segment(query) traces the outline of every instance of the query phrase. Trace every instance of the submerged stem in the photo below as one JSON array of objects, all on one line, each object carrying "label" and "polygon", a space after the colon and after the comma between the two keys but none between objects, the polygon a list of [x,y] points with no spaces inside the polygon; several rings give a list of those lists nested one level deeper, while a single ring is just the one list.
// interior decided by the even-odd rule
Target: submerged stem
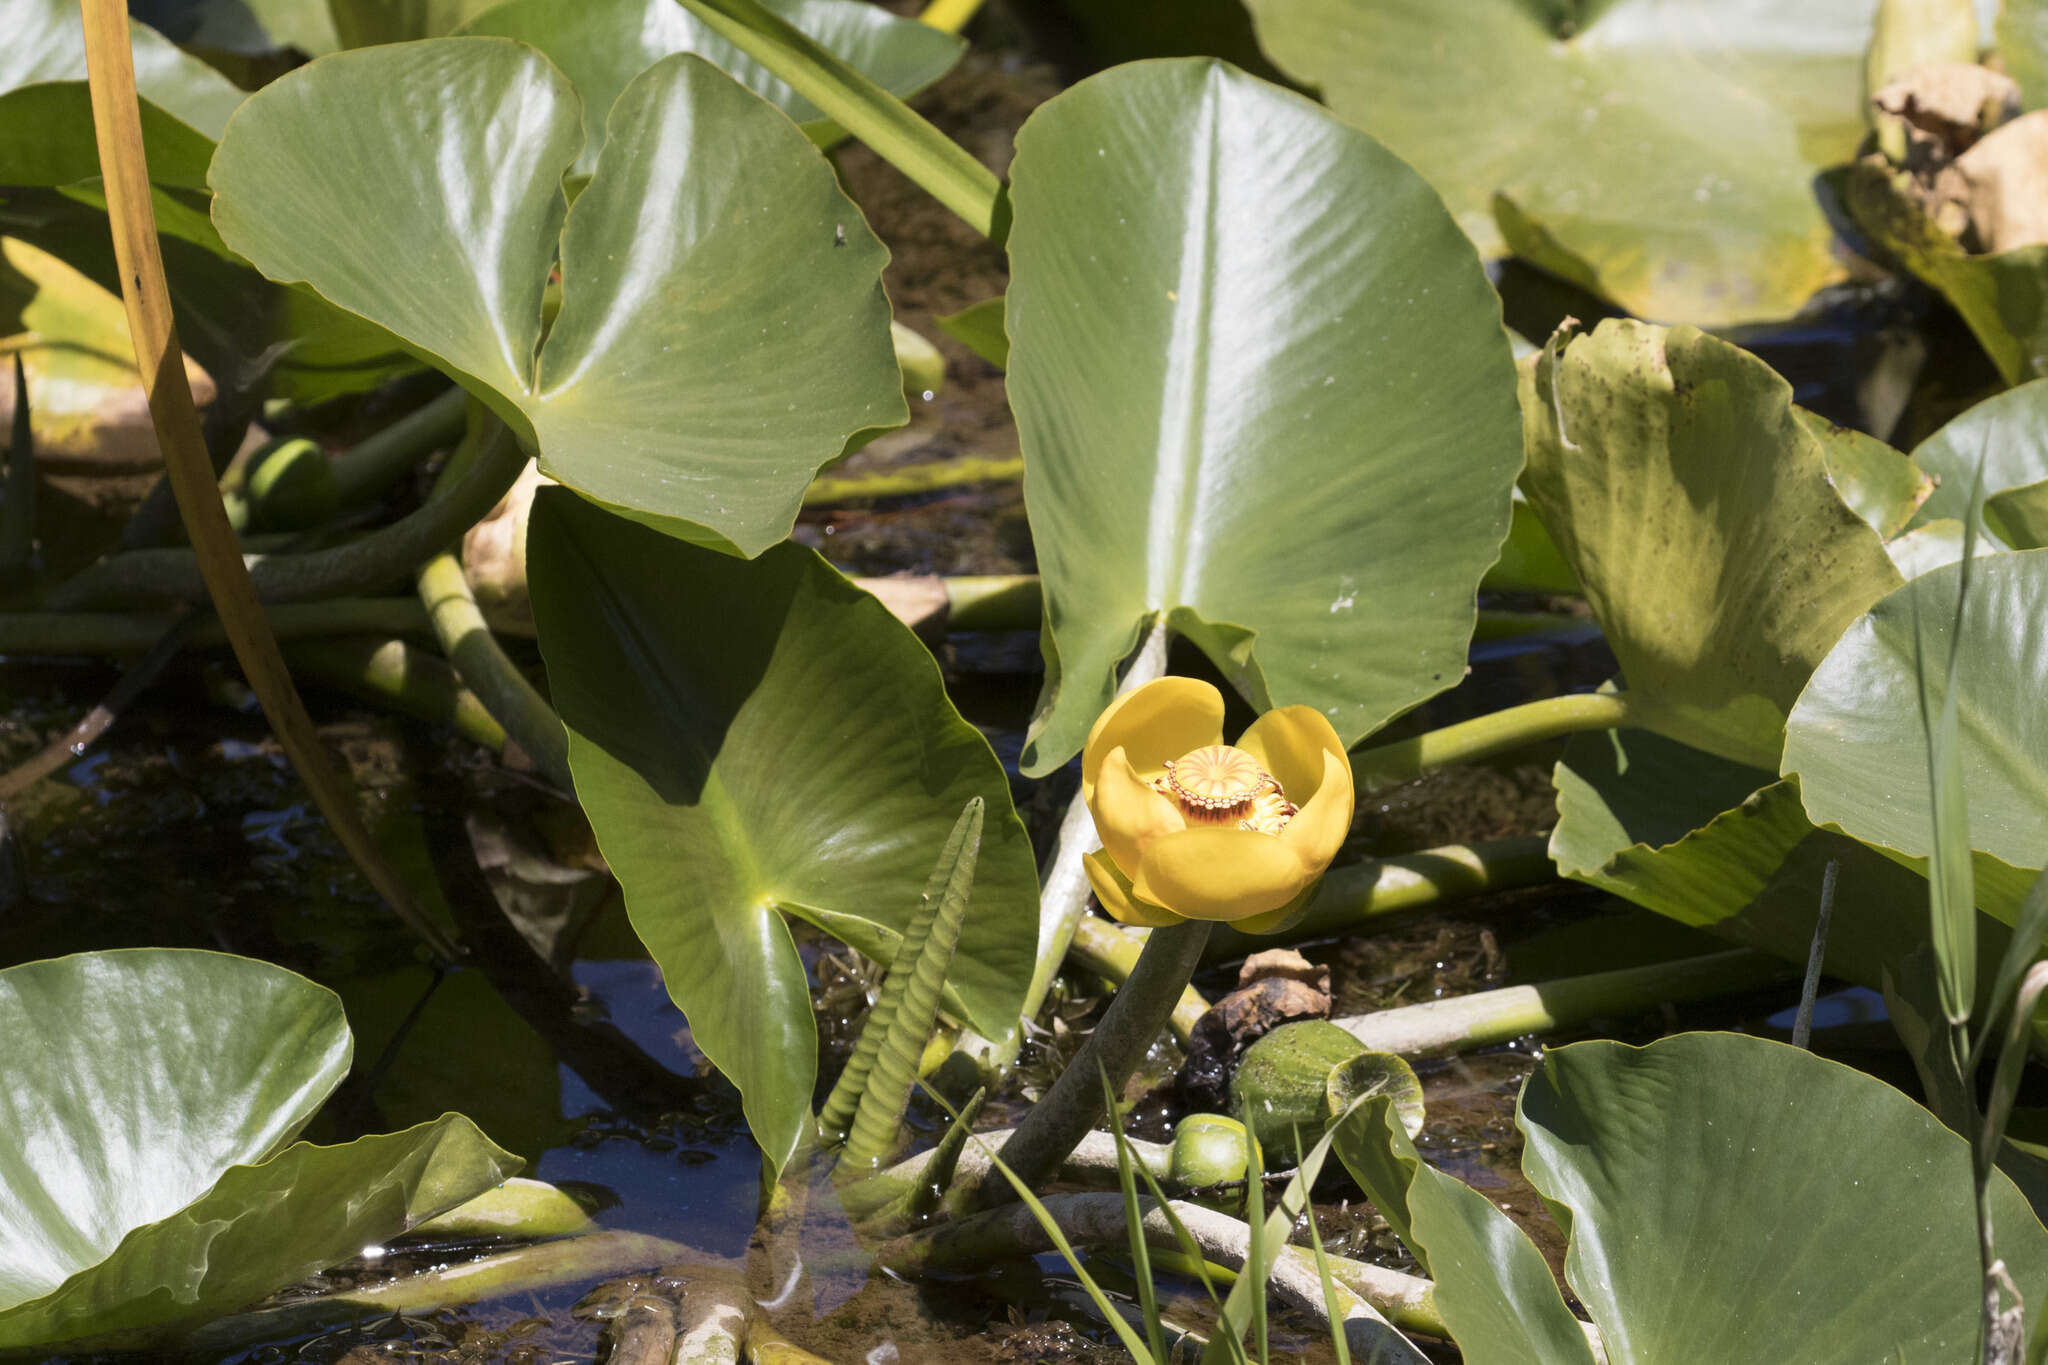
[{"label": "submerged stem", "polygon": [[[241,556],[259,599],[266,604],[337,596],[378,590],[408,577],[490,511],[523,469],[527,459],[510,430],[501,428],[447,490],[404,518],[345,544],[328,549],[295,554]],[[45,603],[51,608],[73,610],[145,602],[207,602],[206,585],[192,549],[155,549],[118,554],[82,572],[51,592]]]},{"label": "submerged stem", "polygon": [[531,1293],[548,1288],[701,1257],[693,1248],[666,1239],[624,1230],[608,1230],[529,1246],[406,1276],[382,1284],[310,1297],[221,1319],[205,1325],[180,1344],[195,1358],[213,1357],[258,1342],[274,1341],[353,1321],[432,1311],[492,1298]]},{"label": "submerged stem", "polygon": [[[992,1261],[1036,1255],[1052,1249],[1052,1241],[1027,1208],[1018,1203],[885,1243],[876,1253],[879,1263],[900,1271],[980,1268]],[[1330,1257],[1333,1278],[1400,1329],[1448,1338],[1448,1331],[1434,1303],[1434,1285],[1428,1280],[1341,1257]],[[1129,1237],[1121,1193],[1071,1193],[1047,1196],[1040,1202],[1068,1239],[1077,1244],[1120,1245]],[[1251,1260],[1250,1229],[1244,1222],[1200,1205],[1175,1201],[1170,1207],[1205,1259],[1239,1271]],[[1327,1322],[1328,1308],[1314,1263],[1306,1249],[1288,1247],[1275,1258],[1269,1287],[1284,1301],[1313,1320]],[[1140,1196],[1141,1226],[1148,1244],[1169,1251],[1181,1250],[1173,1225],[1155,1199]]]},{"label": "submerged stem", "polygon": [[475,694],[461,685],[452,668],[440,657],[399,640],[362,636],[337,636],[289,641],[284,647],[285,658],[295,671],[355,697],[449,728],[495,752],[504,750],[507,733]]},{"label": "submerged stem", "polygon": [[1669,1003],[1692,1001],[1756,988],[1791,977],[1795,969],[1778,959],[1750,949],[1735,950],[1523,986],[1503,988],[1341,1019],[1334,1021],[1370,1048],[1410,1056],[1447,1053],[1494,1045],[1527,1035],[1568,1027],[1598,1017],[1632,1015]]},{"label": "submerged stem", "polygon": [[417,582],[419,601],[428,609],[436,636],[456,672],[489,713],[543,776],[565,793],[575,790],[568,763],[568,740],[565,725],[546,700],[498,645],[486,622],[455,554],[444,551],[421,568]]},{"label": "submerged stem", "polygon": [[[176,611],[135,614],[111,612],[70,613],[48,612],[0,613],[0,655],[74,656],[140,654],[148,651],[182,616]],[[273,635],[281,641],[313,636],[367,634],[388,636],[429,634],[430,621],[419,603],[411,598],[332,598],[320,602],[271,605],[264,610]],[[192,624],[186,644],[194,649],[226,643],[225,628],[212,616]]]},{"label": "submerged stem", "polygon": [[1396,784],[1449,764],[1479,760],[1546,740],[1582,731],[1623,727],[1631,724],[1626,695],[1612,693],[1570,694],[1523,704],[1400,741],[1370,748],[1352,755],[1353,774],[1361,792]]},{"label": "submerged stem", "polygon": [[1450,901],[1484,893],[1540,885],[1556,880],[1558,875],[1548,852],[1548,836],[1538,834],[1438,847],[1332,868],[1319,884],[1302,919],[1278,934],[1253,936],[1222,924],[1211,940],[1206,958],[1214,962],[1280,945],[1368,929],[1373,922],[1390,915],[1426,910]]}]

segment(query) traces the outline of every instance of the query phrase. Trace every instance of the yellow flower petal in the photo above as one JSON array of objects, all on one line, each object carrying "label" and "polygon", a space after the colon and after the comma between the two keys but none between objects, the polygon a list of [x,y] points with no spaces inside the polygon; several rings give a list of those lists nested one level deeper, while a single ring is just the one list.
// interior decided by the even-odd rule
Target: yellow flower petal
[{"label": "yellow flower petal", "polygon": [[1323,756],[1323,771],[1314,794],[1280,832],[1278,838],[1294,850],[1313,876],[1319,877],[1327,868],[1347,836],[1354,815],[1355,793],[1349,767],[1339,755],[1326,752]]},{"label": "yellow flower petal", "polygon": [[1138,927],[1162,927],[1181,922],[1180,917],[1160,908],[1138,901],[1132,891],[1131,883],[1106,855],[1105,851],[1096,851],[1084,856],[1084,866],[1097,899],[1105,911],[1121,923]]},{"label": "yellow flower petal", "polygon": [[1269,912],[1287,904],[1314,880],[1294,849],[1274,836],[1247,830],[1203,826],[1153,837],[1144,847],[1137,876],[1133,879],[1135,896],[1190,919],[1234,921]]},{"label": "yellow flower petal", "polygon": [[1277,933],[1294,925],[1305,915],[1319,884],[1315,883],[1307,887],[1293,900],[1279,909],[1232,923],[1232,928],[1245,934],[1262,935]]},{"label": "yellow flower petal", "polygon": [[1187,827],[1185,817],[1174,803],[1151,787],[1135,772],[1124,748],[1111,749],[1102,766],[1087,803],[1105,851],[1127,874],[1138,868],[1143,845],[1154,837]]},{"label": "yellow flower petal", "polygon": [[1274,708],[1256,719],[1239,740],[1236,746],[1252,754],[1279,783],[1289,802],[1304,807],[1317,793],[1325,774],[1324,755],[1333,753],[1342,759],[1347,780],[1350,772],[1345,750],[1325,715],[1311,707],[1298,705]]},{"label": "yellow flower petal", "polygon": [[1091,793],[1105,759],[1113,749],[1124,747],[1134,770],[1144,779],[1162,774],[1164,763],[1199,747],[1221,743],[1224,700],[1215,687],[1201,680],[1168,676],[1147,683],[1114,700],[1094,724],[1083,751],[1082,779],[1084,795]]}]

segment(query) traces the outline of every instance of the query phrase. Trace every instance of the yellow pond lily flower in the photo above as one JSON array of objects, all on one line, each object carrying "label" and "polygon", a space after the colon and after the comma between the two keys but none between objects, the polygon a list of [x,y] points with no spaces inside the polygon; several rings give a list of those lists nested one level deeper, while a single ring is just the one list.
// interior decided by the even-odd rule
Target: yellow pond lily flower
[{"label": "yellow pond lily flower", "polygon": [[1199,680],[1168,676],[1137,688],[1114,701],[1094,725],[1083,752],[1082,791],[1104,848],[1085,859],[1089,879],[1105,911],[1126,924],[1163,927],[1186,919],[1229,921],[1250,932],[1270,932],[1290,920],[1329,865],[1351,826],[1355,798],[1349,758],[1325,716],[1309,706],[1280,707],[1258,718],[1232,746],[1223,743],[1224,700],[1216,688]]}]

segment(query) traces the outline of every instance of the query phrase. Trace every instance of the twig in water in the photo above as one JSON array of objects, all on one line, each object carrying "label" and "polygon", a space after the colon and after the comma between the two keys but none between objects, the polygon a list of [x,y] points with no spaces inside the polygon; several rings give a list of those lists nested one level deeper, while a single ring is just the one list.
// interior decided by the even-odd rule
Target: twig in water
[{"label": "twig in water", "polygon": [[115,719],[145,691],[182,648],[195,628],[213,615],[210,611],[188,609],[162,633],[153,647],[126,670],[109,693],[64,734],[0,778],[0,807],[13,800],[38,782],[78,758],[109,729]]}]

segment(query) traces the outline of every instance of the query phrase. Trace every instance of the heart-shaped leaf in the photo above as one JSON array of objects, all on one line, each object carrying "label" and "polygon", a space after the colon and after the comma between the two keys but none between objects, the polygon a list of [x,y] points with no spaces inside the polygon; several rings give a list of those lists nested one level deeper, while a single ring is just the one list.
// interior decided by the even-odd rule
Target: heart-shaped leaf
[{"label": "heart-shaped leaf", "polygon": [[278,967],[216,953],[182,950],[136,950],[79,955],[0,971],[0,1035],[8,1038],[8,1082],[0,1094],[0,1350],[85,1339],[137,1341],[238,1308],[494,1186],[520,1165],[458,1115],[339,1147],[287,1146],[347,1071],[351,1048],[339,1001],[330,992]]},{"label": "heart-shaped leaf", "polygon": [[[88,92],[79,0],[0,0],[0,162],[0,185],[61,185],[98,177],[99,167]],[[202,185],[213,142],[245,95],[209,65],[186,54],[148,26],[132,25],[136,88],[142,102],[143,135],[153,180],[163,184]]]},{"label": "heart-shaped leaf", "polygon": [[1836,493],[1823,445],[1792,408],[1790,386],[1759,359],[1691,328],[1663,329],[1629,321],[1608,321],[1587,336],[1558,337],[1525,367],[1522,397],[1530,462],[1523,487],[1576,574],[1622,668],[1634,722],[1738,762],[1775,769],[1785,716],[1811,671],[1851,620],[1901,581],[1879,538]]},{"label": "heart-shaped leaf", "polygon": [[1383,147],[1301,99],[1215,62],[1182,60],[1119,67],[1073,87],[1036,110],[1019,135],[1012,194],[1009,390],[1027,463],[1025,494],[1046,592],[1048,677],[1026,752],[1026,771],[1046,772],[1078,750],[1146,621],[1157,616],[1197,643],[1255,705],[1309,704],[1324,712],[1348,744],[1463,676],[1477,586],[1507,532],[1509,491],[1520,463],[1508,346],[1495,297],[1471,248],[1425,183]]},{"label": "heart-shaped leaf", "polygon": [[[816,138],[836,131],[820,111],[759,63],[699,21],[674,0],[582,0],[570,6],[555,0],[510,0],[483,13],[463,28],[464,34],[505,36],[526,42],[542,51],[572,82],[588,110],[586,146],[575,162],[575,174],[588,175],[595,167],[606,111],[635,76],[665,56],[688,51],[706,58],[789,115]],[[894,95],[911,95],[949,70],[966,46],[958,36],[857,0],[764,0],[765,6]]]},{"label": "heart-shaped leaf", "polygon": [[[1960,1361],[1974,1358],[1983,1304],[1969,1147],[1891,1084],[1799,1049],[1746,1035],[1694,1033],[1666,1038],[1641,1049],[1599,1040],[1550,1050],[1523,1090],[1518,1117],[1526,1139],[1523,1167],[1570,1236],[1566,1278],[1598,1326],[1610,1365],[1695,1360],[1863,1365],[1886,1360]],[[1994,1171],[1990,1196],[1998,1249],[2029,1307],[2048,1293],[2048,1235],[2010,1179]],[[2034,1360],[2048,1335],[2030,1311]]]},{"label": "heart-shaped leaf", "polygon": [[[1847,630],[1805,687],[1788,725],[1782,770],[1799,777],[1807,812],[1817,824],[1834,824],[1853,836],[1917,859],[1933,850],[1926,736],[1919,720],[1915,663],[1915,604],[1924,633],[1931,706],[1942,705],[1939,669],[1949,653],[1961,564],[1929,571],[1881,601]],[[1971,847],[2019,870],[2038,870],[2048,859],[2048,717],[2037,702],[2048,682],[2048,549],[1984,555],[1973,563],[1957,648],[1958,744],[1968,805]]]},{"label": "heart-shaped leaf", "polygon": [[[816,150],[777,110],[698,57],[665,57],[631,83],[613,106],[598,170],[565,219],[561,180],[583,146],[582,115],[574,90],[540,53],[503,39],[454,37],[325,56],[265,87],[231,122],[213,161],[214,219],[225,242],[273,279],[306,283],[331,302],[385,327],[493,406],[537,450],[546,471],[592,498],[667,529],[756,554],[788,533],[809,478],[857,433],[906,419],[879,273],[886,256]],[[559,239],[563,305],[543,348],[541,302]]]},{"label": "heart-shaped leaf", "polygon": [[1488,256],[1512,250],[1644,316],[1711,326],[1786,315],[1840,272],[1829,251],[1833,235],[1810,185],[1816,171],[1850,156],[1861,136],[1860,85],[1873,8],[1868,0],[1811,0],[1798,6],[1728,5],[1722,0],[1613,0],[1600,4],[1558,4],[1540,0],[1250,0],[1262,46],[1289,75],[1318,89],[1339,114],[1375,135],[1429,178]]},{"label": "heart-shaped leaf", "polygon": [[983,738],[956,714],[930,653],[872,597],[849,584],[810,550],[786,543],[750,563],[656,534],[553,489],[537,496],[527,541],[534,610],[554,699],[570,729],[576,789],[626,897],[629,913],[706,1055],[741,1088],[751,1129],[773,1164],[787,1160],[808,1120],[817,1050],[805,972],[782,916],[798,916],[887,963],[963,804],[978,795],[987,809],[971,907],[946,979],[949,1007],[990,1038],[1013,1031],[1037,937],[1037,884],[1029,840],[1014,812],[1004,772]]}]

